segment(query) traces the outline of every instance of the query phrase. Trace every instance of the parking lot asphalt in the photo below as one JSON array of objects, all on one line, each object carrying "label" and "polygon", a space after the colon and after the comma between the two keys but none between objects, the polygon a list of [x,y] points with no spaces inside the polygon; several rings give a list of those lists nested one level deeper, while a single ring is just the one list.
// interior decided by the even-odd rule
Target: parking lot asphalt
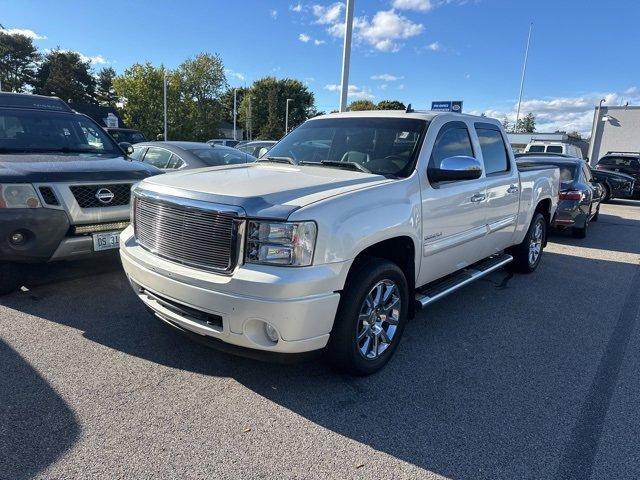
[{"label": "parking lot asphalt", "polygon": [[599,221],[591,225],[588,238],[580,241],[560,232],[553,234],[537,273],[513,276],[500,270],[427,308],[408,327],[395,357],[381,373],[362,379],[336,374],[320,361],[288,366],[261,363],[223,354],[191,341],[151,318],[130,290],[117,260],[54,265],[30,269],[26,290],[0,298],[0,479],[54,478],[379,478],[534,479],[640,478],[640,327],[640,202],[618,201],[603,206]]}]

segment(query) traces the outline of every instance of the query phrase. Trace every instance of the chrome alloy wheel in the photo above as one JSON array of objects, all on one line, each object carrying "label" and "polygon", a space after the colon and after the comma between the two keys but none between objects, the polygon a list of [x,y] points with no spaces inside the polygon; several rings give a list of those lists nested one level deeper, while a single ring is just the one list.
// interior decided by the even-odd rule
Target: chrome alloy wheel
[{"label": "chrome alloy wheel", "polygon": [[529,265],[535,265],[541,253],[543,240],[543,225],[541,221],[538,221],[535,226],[530,239],[529,250]]},{"label": "chrome alloy wheel", "polygon": [[400,292],[397,284],[390,280],[386,279],[377,283],[373,286],[364,300],[360,310],[356,339],[358,350],[363,357],[369,360],[373,360],[379,357],[391,344],[398,328],[402,306]]}]

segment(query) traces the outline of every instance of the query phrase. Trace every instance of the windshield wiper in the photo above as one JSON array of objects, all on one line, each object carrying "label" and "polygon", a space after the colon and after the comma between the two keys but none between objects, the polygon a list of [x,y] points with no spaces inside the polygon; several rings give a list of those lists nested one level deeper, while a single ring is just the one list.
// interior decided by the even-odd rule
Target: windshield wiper
[{"label": "windshield wiper", "polygon": [[320,165],[325,166],[340,168],[363,172],[364,173],[372,173],[372,172],[357,162],[337,161],[324,160],[320,162]]},{"label": "windshield wiper", "polygon": [[290,157],[284,156],[265,156],[257,160],[257,162],[265,162],[284,163],[294,165],[297,163]]}]

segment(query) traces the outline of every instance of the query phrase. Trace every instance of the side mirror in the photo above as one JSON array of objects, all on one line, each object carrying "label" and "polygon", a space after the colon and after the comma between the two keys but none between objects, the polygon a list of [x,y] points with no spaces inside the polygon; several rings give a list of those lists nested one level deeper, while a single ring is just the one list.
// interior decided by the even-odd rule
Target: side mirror
[{"label": "side mirror", "polygon": [[260,158],[264,155],[269,151],[269,148],[265,147],[261,147],[259,151],[257,157]]},{"label": "side mirror", "polygon": [[134,151],[134,149],[132,144],[128,142],[121,142],[117,145],[127,154],[125,155],[131,155]]},{"label": "side mirror", "polygon": [[452,156],[441,161],[440,168],[429,168],[427,173],[430,181],[435,182],[469,180],[478,179],[482,174],[482,165],[478,160],[472,157],[464,156]]}]

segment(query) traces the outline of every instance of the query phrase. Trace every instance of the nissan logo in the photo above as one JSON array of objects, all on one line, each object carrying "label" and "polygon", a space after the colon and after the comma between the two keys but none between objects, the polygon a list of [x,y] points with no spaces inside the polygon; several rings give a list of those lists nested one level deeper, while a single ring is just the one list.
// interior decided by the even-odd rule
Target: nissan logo
[{"label": "nissan logo", "polygon": [[105,188],[101,188],[96,192],[95,197],[96,199],[103,204],[108,204],[113,200],[114,196],[114,195],[109,189]]}]

